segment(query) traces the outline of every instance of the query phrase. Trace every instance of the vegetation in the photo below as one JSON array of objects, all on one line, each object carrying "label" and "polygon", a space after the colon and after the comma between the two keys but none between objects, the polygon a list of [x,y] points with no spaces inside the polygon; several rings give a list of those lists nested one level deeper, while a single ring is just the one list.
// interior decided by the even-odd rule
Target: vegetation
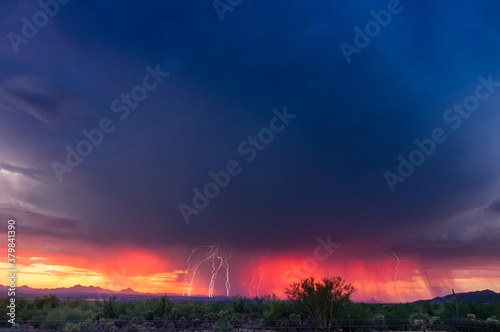
[{"label": "vegetation", "polygon": [[[121,301],[113,297],[105,301],[66,301],[58,298],[54,295],[44,296],[30,301],[18,296],[16,303],[16,325],[13,329],[26,330],[64,330],[69,331],[92,330],[121,330],[125,331],[160,330],[238,331],[246,327],[265,327],[269,330],[294,331],[305,329],[320,331],[336,330],[351,331],[445,331],[500,331],[500,303],[482,304],[452,303],[432,304],[428,302],[421,304],[398,304],[392,305],[353,303],[350,298],[355,289],[338,276],[319,281],[309,278],[293,284],[286,291],[289,300],[281,300],[274,296],[259,297],[249,299],[238,296],[226,301],[198,303],[189,302],[175,303],[167,297],[155,298],[144,301]],[[1,298],[0,303],[0,314],[6,317],[9,298]],[[5,319],[0,324],[0,328],[11,330],[12,326]]]},{"label": "vegetation", "polygon": [[301,282],[292,284],[285,292],[288,296],[288,298],[294,305],[297,312],[315,321],[319,327],[328,328],[332,326],[334,319],[342,316],[348,304],[352,303],[351,296],[355,289],[351,284],[347,284],[341,277],[334,277],[330,278],[324,278],[321,282],[317,282],[312,278],[303,279]]}]

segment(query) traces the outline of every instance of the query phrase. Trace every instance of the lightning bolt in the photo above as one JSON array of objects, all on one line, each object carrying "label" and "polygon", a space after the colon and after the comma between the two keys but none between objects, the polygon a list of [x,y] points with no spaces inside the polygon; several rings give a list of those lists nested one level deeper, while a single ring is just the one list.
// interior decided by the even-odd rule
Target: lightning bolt
[{"label": "lightning bolt", "polygon": [[260,294],[259,293],[262,280],[262,278],[264,271],[262,270],[260,275],[259,282],[256,293],[257,298],[258,297],[260,297]]},{"label": "lightning bolt", "polygon": [[430,285],[428,281],[427,277],[418,270],[416,270],[416,273],[424,278],[425,281],[428,287],[430,288]]},{"label": "lightning bolt", "polygon": [[[212,272],[211,279],[209,285],[209,297],[213,297],[213,293],[215,285],[215,280],[219,271],[222,266],[226,269],[226,289],[227,297],[229,297],[230,286],[229,281],[229,265],[227,261],[231,256],[232,255],[222,257],[219,253],[217,248],[214,253],[214,255],[212,258]],[[219,258],[219,264],[217,268],[215,262],[215,256],[218,260]]]},{"label": "lightning bolt", "polygon": [[252,295],[251,286],[255,278],[257,270],[256,269],[254,263],[254,256],[252,256],[251,262],[250,264],[254,272],[252,276],[252,278],[250,282],[248,287],[250,298],[252,298]]},{"label": "lightning bolt", "polygon": [[397,255],[392,251],[390,251],[391,255],[386,254],[385,251],[389,251],[386,249],[382,249],[376,246],[375,247],[383,252],[385,256],[389,257],[392,260],[396,262],[395,271],[394,277],[393,277],[395,285],[396,285],[400,299],[400,303],[404,302],[403,301],[401,296],[399,284],[397,278],[397,276],[399,272],[399,266],[401,261]]},{"label": "lightning bolt", "polygon": [[[215,285],[216,276],[221,268],[226,268],[226,293],[229,298],[230,287],[229,276],[229,266],[228,259],[232,256],[221,255],[219,251],[219,244],[216,245],[209,245],[197,247],[192,250],[187,260],[187,268],[185,271],[184,285],[183,292],[183,296],[187,295],[191,297],[191,290],[197,273],[200,266],[205,262],[211,260],[212,262],[212,269],[210,281],[208,287],[208,296],[212,298]],[[216,263],[217,259],[219,262],[218,267]]]},{"label": "lightning bolt", "polygon": [[[192,250],[187,260],[187,269],[185,272],[185,276],[183,292],[183,296],[185,296],[187,288],[188,296],[192,295],[191,294],[191,290],[193,282],[199,267],[205,261],[212,257],[201,250],[207,248],[210,255],[216,246],[215,244],[210,246],[203,246],[195,248]],[[196,262],[191,267],[191,260],[196,253]],[[191,279],[188,286],[188,279],[191,274]],[[208,256],[202,259],[202,255]]]},{"label": "lightning bolt", "polygon": [[[254,272],[252,276],[252,278],[249,284],[248,291],[249,289],[250,298],[252,298],[252,287],[251,287],[254,281],[257,274],[257,268],[255,267],[254,260],[254,256],[252,256],[252,259],[250,264]],[[256,292],[256,296],[259,297],[260,297],[260,288],[262,280],[263,273],[263,269],[259,267],[260,272],[259,275],[259,282],[257,286]]]},{"label": "lightning bolt", "polygon": [[[226,296],[229,297],[230,291],[230,287],[231,287],[229,279],[229,265],[227,263],[227,259],[226,262],[226,284],[225,282],[226,289]],[[229,258],[231,255],[228,257]]]}]

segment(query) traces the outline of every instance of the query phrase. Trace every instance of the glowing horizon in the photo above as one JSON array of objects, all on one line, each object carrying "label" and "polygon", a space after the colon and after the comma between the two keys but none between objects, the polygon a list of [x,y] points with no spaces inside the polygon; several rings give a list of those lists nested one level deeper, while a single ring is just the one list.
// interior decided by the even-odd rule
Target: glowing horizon
[{"label": "glowing horizon", "polygon": [[[300,269],[300,265],[306,257],[288,257],[279,258],[266,258],[259,260],[254,258],[254,264],[248,264],[239,270],[229,270],[233,286],[230,297],[237,295],[252,298],[258,294],[261,296],[274,294],[281,298],[285,298],[284,290],[290,283],[305,277],[313,277],[317,279],[332,276],[340,276],[357,288],[352,299],[357,302],[367,302],[374,301],[390,303],[411,302],[450,294],[453,287],[456,293],[489,289],[498,292],[499,279],[496,271],[491,266],[489,270],[475,271],[475,275],[482,275],[482,277],[470,277],[471,271],[466,269],[454,271],[454,277],[427,278],[414,263],[405,260],[398,268],[397,283],[394,279],[395,265],[391,260],[383,259],[379,262],[364,263],[360,260],[333,264],[320,264],[315,271],[308,273]],[[71,288],[77,285],[99,287],[106,290],[119,291],[130,288],[137,292],[157,294],[169,293],[181,296],[184,290],[184,276],[187,270],[177,269],[167,272],[163,269],[170,264],[158,264],[162,261],[157,255],[140,250],[124,249],[113,254],[122,256],[121,270],[116,270],[110,265],[108,270],[103,270],[102,262],[85,266],[89,262],[78,264],[62,263],[76,259],[70,257],[28,256],[18,264],[19,276],[19,284],[39,289]],[[211,263],[200,268],[200,273],[193,285],[191,296],[209,296],[208,286],[210,278]],[[139,256],[143,264],[148,261],[157,263],[156,269],[148,269],[147,274],[134,267]],[[214,285],[214,295],[225,296],[224,277],[219,275]],[[427,272],[434,276],[444,272],[433,270]],[[0,268],[6,268],[6,263],[0,263]],[[62,264],[56,264],[59,260]]]}]

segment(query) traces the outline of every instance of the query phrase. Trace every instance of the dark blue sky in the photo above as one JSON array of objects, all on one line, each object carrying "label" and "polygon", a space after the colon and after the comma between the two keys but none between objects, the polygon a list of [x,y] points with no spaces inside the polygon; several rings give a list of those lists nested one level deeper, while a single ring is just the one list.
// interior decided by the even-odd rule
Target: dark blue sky
[{"label": "dark blue sky", "polygon": [[[11,32],[22,38],[23,16],[31,22],[40,8],[35,1],[4,1],[0,3],[0,61],[0,200],[0,210],[31,214],[34,223],[39,215],[76,221],[82,230],[78,237],[110,245],[138,240],[143,248],[187,247],[213,243],[244,252],[284,252],[310,246],[316,236],[331,233],[341,243],[380,243],[393,250],[429,259],[479,257],[491,266],[500,253],[499,208],[491,204],[500,198],[499,148],[500,89],[494,85],[481,87],[482,94],[490,93],[456,130],[443,117],[447,110],[475,94],[479,76],[500,83],[500,4],[495,1],[445,1],[429,2],[401,0],[398,12],[348,63],[339,46],[342,42],[355,46],[355,26],[364,31],[365,25],[374,19],[370,11],[386,10],[390,1],[363,0],[352,4],[323,1],[278,1],[244,0],[220,19],[211,1],[69,1],[32,37],[13,47]],[[237,160],[242,171],[186,225],[178,206],[182,203],[193,207],[193,190],[211,181],[209,171],[222,171],[230,160]],[[428,139],[435,128],[442,128],[447,136],[414,172],[392,191],[383,174],[388,171],[398,175],[399,155],[407,159],[417,147],[413,141]],[[54,161],[64,165],[68,146],[74,149],[85,137],[81,131],[95,129],[107,117],[115,127],[71,173],[65,172],[60,183],[53,168]],[[297,116],[250,162],[238,150],[238,145],[259,133],[282,108]],[[147,95],[122,121],[110,106],[124,94],[143,84],[147,66],[170,74],[156,81],[152,77],[147,84],[158,83]]]}]

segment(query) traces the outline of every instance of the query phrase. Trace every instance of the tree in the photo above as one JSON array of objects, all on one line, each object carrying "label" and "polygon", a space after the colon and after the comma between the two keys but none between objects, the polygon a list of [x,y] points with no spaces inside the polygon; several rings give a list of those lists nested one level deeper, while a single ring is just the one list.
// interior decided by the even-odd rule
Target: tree
[{"label": "tree", "polygon": [[282,301],[273,294],[266,302],[266,306],[263,313],[263,317],[265,321],[272,326],[276,326],[282,322],[277,322],[280,320],[289,318],[289,315],[293,313],[291,310],[291,304],[286,302],[287,301]]},{"label": "tree", "polygon": [[36,297],[33,302],[40,309],[44,307],[53,308],[57,308],[61,302],[58,297],[54,294],[50,294],[49,296],[45,295],[41,298],[40,297]]},{"label": "tree", "polygon": [[334,318],[338,318],[348,304],[351,303],[351,296],[355,289],[351,284],[347,284],[341,277],[337,277],[323,278],[320,282],[311,277],[302,280],[298,283],[294,282],[285,291],[290,301],[294,304],[298,311],[306,317],[312,319],[321,327],[330,329]]}]

